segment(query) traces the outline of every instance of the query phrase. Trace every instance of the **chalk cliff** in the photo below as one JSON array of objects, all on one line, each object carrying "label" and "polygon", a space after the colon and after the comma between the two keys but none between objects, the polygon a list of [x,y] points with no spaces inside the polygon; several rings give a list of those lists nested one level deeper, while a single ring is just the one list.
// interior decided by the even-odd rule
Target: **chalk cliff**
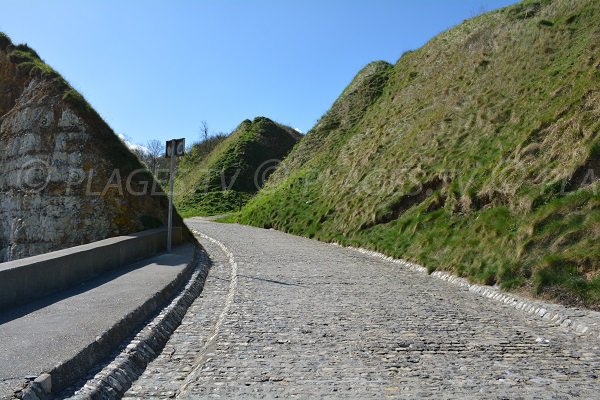
[{"label": "chalk cliff", "polygon": [[76,91],[58,74],[45,64],[33,50],[24,45],[13,45],[8,37],[0,33],[0,261],[11,260],[160,226],[165,223],[168,205],[167,199],[151,176],[102,119]]}]

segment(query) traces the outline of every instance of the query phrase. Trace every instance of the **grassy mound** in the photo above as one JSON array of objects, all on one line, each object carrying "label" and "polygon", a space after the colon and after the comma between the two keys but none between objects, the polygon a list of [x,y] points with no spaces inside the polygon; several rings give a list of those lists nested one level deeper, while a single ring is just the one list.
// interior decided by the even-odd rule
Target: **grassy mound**
[{"label": "grassy mound", "polygon": [[247,204],[240,216],[241,222],[349,245],[361,246],[421,263],[430,270],[445,269],[479,282],[527,292],[567,303],[600,309],[600,24],[600,3],[592,0],[542,0],[528,1],[476,17],[437,36],[421,49],[405,53],[394,66],[381,62],[371,64],[361,71],[332,107],[296,147],[260,193]]},{"label": "grassy mound", "polygon": [[192,151],[181,160],[175,186],[175,204],[184,217],[203,215],[215,215],[239,210],[262,186],[265,180],[287,154],[301,136],[291,128],[278,124],[264,117],[257,117],[253,121],[245,120],[226,138],[220,141],[209,154],[200,154],[200,150]]}]

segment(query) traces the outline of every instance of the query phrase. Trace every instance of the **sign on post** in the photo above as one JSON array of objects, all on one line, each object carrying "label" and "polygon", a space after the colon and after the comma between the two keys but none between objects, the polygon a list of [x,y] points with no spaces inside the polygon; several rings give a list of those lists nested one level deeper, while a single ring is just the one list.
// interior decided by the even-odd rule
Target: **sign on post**
[{"label": "sign on post", "polygon": [[174,146],[175,148],[175,154],[178,158],[179,157],[183,156],[185,152],[185,138],[180,138],[182,139],[173,139],[166,142],[166,158],[171,158],[172,148],[173,147],[172,143],[175,142]]},{"label": "sign on post", "polygon": [[173,139],[166,142],[166,158],[170,158],[169,196],[168,223],[167,251],[170,253],[172,250],[172,239],[173,197],[174,185],[175,163],[175,158],[183,156],[185,152],[185,138]]}]

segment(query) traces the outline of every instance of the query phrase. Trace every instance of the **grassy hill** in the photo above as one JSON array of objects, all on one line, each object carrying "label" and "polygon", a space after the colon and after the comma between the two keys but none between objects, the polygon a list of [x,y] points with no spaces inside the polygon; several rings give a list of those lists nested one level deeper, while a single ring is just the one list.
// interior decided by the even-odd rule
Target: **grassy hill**
[{"label": "grassy hill", "polygon": [[252,197],[262,186],[266,178],[289,152],[300,137],[296,131],[286,126],[276,123],[265,117],[257,117],[253,121],[245,120],[226,138],[220,138],[212,151],[207,154],[201,151],[205,146],[198,146],[181,160],[175,185],[175,204],[184,217],[198,215],[212,215],[236,211]]},{"label": "grassy hill", "polygon": [[332,107],[294,149],[261,192],[246,205],[239,221],[348,245],[360,246],[424,264],[429,270],[444,269],[480,282],[596,309],[600,309],[600,23],[600,2],[593,0],[530,0],[470,19],[430,40],[423,48],[403,54],[395,65],[377,61],[364,68],[334,103]]}]

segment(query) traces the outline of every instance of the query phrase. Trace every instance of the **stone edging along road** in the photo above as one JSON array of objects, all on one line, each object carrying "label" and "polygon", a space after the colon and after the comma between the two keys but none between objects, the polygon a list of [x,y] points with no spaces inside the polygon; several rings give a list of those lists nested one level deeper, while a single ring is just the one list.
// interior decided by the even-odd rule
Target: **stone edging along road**
[{"label": "stone edging along road", "polygon": [[232,252],[222,243],[196,230],[192,230],[193,234],[201,237],[217,245],[226,255],[231,269],[231,277],[228,291],[224,306],[218,318],[214,328],[212,334],[208,339],[200,352],[194,362],[194,366],[182,384],[176,396],[177,397],[190,395],[190,388],[197,378],[196,377],[206,358],[207,350],[213,346],[221,328],[226,318],[234,298],[238,280],[237,271],[237,263]]},{"label": "stone edging along road", "polygon": [[[99,370],[91,373],[85,383],[80,382],[77,388],[68,389],[59,397],[74,399],[120,399],[130,386],[143,372],[147,366],[161,351],[175,330],[180,324],[189,307],[202,292],[211,264],[210,258],[204,249],[200,248],[196,268],[192,276],[182,292],[167,306],[126,345],[111,358],[110,362]],[[195,368],[190,371],[187,378],[183,381],[177,396],[185,396],[189,385],[193,383],[206,355],[207,350],[213,345],[223,324],[233,300],[237,284],[237,264],[232,253],[220,242],[194,230],[194,234],[214,243],[227,255],[231,269],[231,279],[225,305],[214,327],[212,334],[196,358],[194,364]]]},{"label": "stone edging along road", "polygon": [[58,396],[59,398],[86,399],[120,399],[133,382],[142,374],[148,364],[160,353],[172,334],[178,327],[190,306],[201,293],[211,265],[211,261],[203,247],[198,246],[198,255],[194,271],[182,291],[130,340],[112,355],[109,360],[88,375],[85,382],[80,382],[76,385],[67,389]]},{"label": "stone edging along road", "polygon": [[[590,336],[600,339],[600,312],[562,306],[562,305],[524,298],[520,296],[503,292],[497,287],[487,286],[471,283],[467,280],[443,271],[434,271],[430,276],[467,289],[471,292],[494,301],[503,303],[535,318],[543,319],[551,325],[558,326],[579,336]],[[342,247],[395,264],[413,271],[428,274],[427,268],[401,259],[396,259],[374,251],[331,243],[334,246]]]}]

